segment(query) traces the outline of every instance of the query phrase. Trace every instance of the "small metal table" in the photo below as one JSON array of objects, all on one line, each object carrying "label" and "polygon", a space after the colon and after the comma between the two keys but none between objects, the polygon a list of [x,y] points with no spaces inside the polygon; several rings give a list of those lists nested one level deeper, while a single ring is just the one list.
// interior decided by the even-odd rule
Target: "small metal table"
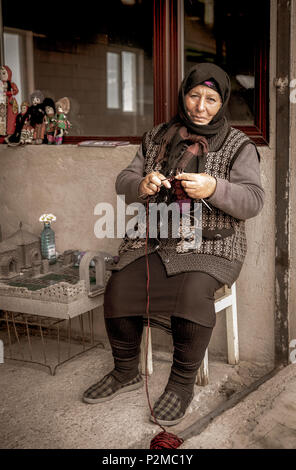
[{"label": "small metal table", "polygon": [[[8,344],[10,355],[4,357],[8,359],[40,364],[48,368],[51,374],[55,375],[56,369],[66,362],[97,346],[104,347],[103,343],[94,339],[94,309],[103,305],[106,282],[111,273],[106,271],[104,254],[90,251],[85,253],[78,268],[73,265],[65,266],[52,265],[50,272],[34,277],[19,276],[0,282],[0,308],[3,312],[2,320],[2,331],[6,329]],[[48,332],[55,333],[57,344],[57,362],[53,365],[48,364],[45,337]],[[34,360],[32,343],[34,343],[37,335],[42,347],[43,360]],[[73,341],[72,323],[77,316],[79,324],[79,333]],[[61,347],[63,343],[60,339],[66,339],[67,355],[65,359],[61,358]],[[22,337],[24,334],[29,355],[24,354]],[[73,354],[74,347],[78,342],[82,346],[82,350]],[[90,264],[93,259],[95,264],[94,268],[90,268]],[[14,354],[13,349],[18,349],[18,358]],[[66,330],[62,327],[66,322]],[[7,348],[5,343],[5,353]]]}]

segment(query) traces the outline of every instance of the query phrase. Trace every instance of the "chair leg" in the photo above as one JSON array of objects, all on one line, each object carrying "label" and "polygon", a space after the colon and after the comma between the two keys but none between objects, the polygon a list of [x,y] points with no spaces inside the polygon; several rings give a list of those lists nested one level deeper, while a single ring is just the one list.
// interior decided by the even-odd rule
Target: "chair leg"
[{"label": "chair leg", "polygon": [[[145,375],[146,371],[146,352],[149,352],[148,353],[147,356],[147,372],[149,376],[152,375],[153,371],[152,350],[151,332],[151,328],[150,328],[148,333],[148,327],[144,326],[141,343],[140,365],[140,371],[142,375]],[[148,334],[148,351],[146,350],[147,344],[147,332]]]},{"label": "chair leg", "polygon": [[238,364],[239,360],[239,351],[238,332],[237,315],[236,292],[236,287],[234,283],[231,288],[232,294],[232,305],[226,308],[226,318],[227,334],[228,356],[228,364]]},{"label": "chair leg", "polygon": [[209,377],[208,360],[208,349],[206,349],[205,355],[200,367],[197,373],[197,379],[196,383],[197,385],[202,386],[208,385],[209,381]]}]

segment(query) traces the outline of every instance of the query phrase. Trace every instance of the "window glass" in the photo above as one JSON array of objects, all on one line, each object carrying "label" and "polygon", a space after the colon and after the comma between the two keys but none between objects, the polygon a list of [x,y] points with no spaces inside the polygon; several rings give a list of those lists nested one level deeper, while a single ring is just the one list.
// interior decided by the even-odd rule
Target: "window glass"
[{"label": "window glass", "polygon": [[119,53],[107,52],[107,109],[119,109],[120,105],[119,104]]},{"label": "window glass", "polygon": [[185,72],[197,62],[212,62],[222,67],[229,75],[231,80],[232,92],[229,104],[229,119],[233,125],[254,125],[255,73],[255,53],[260,31],[260,22],[264,21],[264,9],[265,3],[252,0],[184,0],[184,66]]},{"label": "window glass", "polygon": [[40,10],[40,2],[36,0],[16,6],[9,0],[3,0],[3,19],[5,35],[4,51],[6,64],[12,68],[12,79],[20,89],[20,94],[16,96],[19,106],[23,99],[28,99],[31,92],[39,88],[46,97],[50,97],[55,100],[67,96],[70,100],[71,107],[68,117],[72,125],[69,135],[86,136],[116,136],[141,135],[153,125],[153,2],[149,0],[112,0],[96,2],[76,3],[61,2],[50,12],[50,6],[46,6],[46,11]]}]

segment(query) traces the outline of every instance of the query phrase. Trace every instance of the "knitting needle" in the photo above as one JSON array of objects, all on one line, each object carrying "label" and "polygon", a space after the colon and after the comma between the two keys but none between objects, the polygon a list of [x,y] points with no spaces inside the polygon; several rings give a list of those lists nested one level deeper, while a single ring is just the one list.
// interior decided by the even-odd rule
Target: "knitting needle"
[{"label": "knitting needle", "polygon": [[[211,212],[212,210],[212,208],[207,204],[203,198],[201,198],[201,200],[206,206]],[[165,178],[165,179],[160,180],[162,181],[166,181],[171,179],[169,178]]]},{"label": "knitting needle", "polygon": [[211,212],[212,210],[212,208],[207,204],[203,198],[201,198],[201,200],[207,207]]}]

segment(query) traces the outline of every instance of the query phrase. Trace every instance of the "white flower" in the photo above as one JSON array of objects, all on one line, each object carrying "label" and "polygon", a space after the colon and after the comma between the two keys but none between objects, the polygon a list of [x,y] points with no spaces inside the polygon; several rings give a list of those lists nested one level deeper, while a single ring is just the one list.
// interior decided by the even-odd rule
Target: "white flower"
[{"label": "white flower", "polygon": [[40,222],[48,222],[50,223],[56,220],[56,217],[52,214],[42,214],[39,219]]}]

